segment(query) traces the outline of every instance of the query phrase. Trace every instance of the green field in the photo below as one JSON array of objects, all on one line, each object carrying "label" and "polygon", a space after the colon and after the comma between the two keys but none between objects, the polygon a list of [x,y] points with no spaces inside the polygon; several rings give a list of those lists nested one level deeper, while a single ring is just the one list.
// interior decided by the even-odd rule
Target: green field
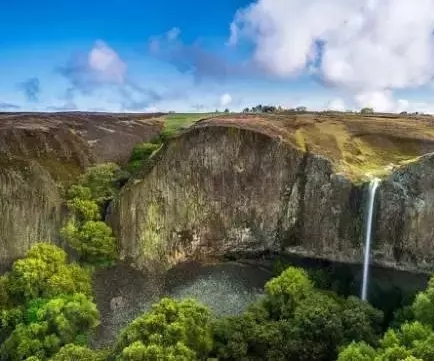
[{"label": "green field", "polygon": [[169,134],[175,133],[182,128],[188,127],[195,123],[196,121],[213,116],[220,114],[221,113],[176,113],[172,114],[169,114],[164,117],[165,125],[164,131]]}]

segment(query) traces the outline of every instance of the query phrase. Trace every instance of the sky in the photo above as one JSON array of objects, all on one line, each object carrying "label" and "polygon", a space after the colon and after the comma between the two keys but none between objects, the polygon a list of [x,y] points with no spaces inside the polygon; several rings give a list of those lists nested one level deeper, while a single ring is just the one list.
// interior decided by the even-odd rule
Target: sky
[{"label": "sky", "polygon": [[76,0],[68,3],[51,0],[0,0],[0,111],[65,111],[70,110],[132,112],[174,111],[181,112],[203,112],[226,109],[236,111],[259,104],[269,104],[287,107],[305,106],[309,109],[357,110],[368,105],[378,111],[434,113],[434,0],[221,0],[213,2],[193,0],[164,0],[154,1],[132,0]]}]

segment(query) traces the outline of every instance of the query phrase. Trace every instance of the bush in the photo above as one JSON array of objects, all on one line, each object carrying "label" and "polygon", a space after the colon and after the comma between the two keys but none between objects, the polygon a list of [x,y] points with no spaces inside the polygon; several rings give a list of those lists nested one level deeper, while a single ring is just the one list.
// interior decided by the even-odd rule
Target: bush
[{"label": "bush", "polygon": [[17,260],[12,267],[12,271],[7,275],[10,293],[14,300],[25,301],[41,297],[49,298],[61,294],[72,294],[77,292],[81,292],[87,294],[91,294],[91,287],[90,274],[85,270],[73,264],[66,264],[66,253],[61,249],[55,245],[44,243],[38,243],[31,247],[27,253],[26,258]]},{"label": "bush", "polygon": [[139,144],[135,145],[132,151],[131,157],[130,159],[131,161],[135,161],[139,160],[140,161],[148,159],[152,154],[152,153],[158,149],[160,145],[159,144],[147,143],[141,143],[143,144]]},{"label": "bush", "polygon": [[195,301],[190,299],[179,301],[165,298],[153,306],[151,311],[136,319],[121,332],[116,348],[116,352],[121,360],[149,360],[172,359],[189,361],[206,358],[212,347],[212,340],[209,310]]},{"label": "bush", "polygon": [[77,198],[72,198],[74,199],[68,201],[67,204],[68,208],[73,212],[79,222],[92,221],[99,220],[101,219],[100,208],[96,202],[92,200],[89,200]]},{"label": "bush", "polygon": [[144,143],[134,146],[127,169],[128,171],[132,173],[136,172],[139,168],[141,168],[150,157],[162,144],[159,138],[158,141],[154,143]]},{"label": "bush", "polygon": [[77,227],[73,222],[69,222],[62,230],[62,238],[74,249],[78,252],[81,261],[93,264],[110,264],[116,260],[117,254],[116,243],[111,228],[103,222],[99,221],[87,221],[81,226]]},{"label": "bush", "polygon": [[0,355],[1,359],[10,360],[22,360],[32,356],[45,360],[59,351],[60,347],[68,343],[73,343],[80,342],[87,333],[99,324],[99,313],[94,303],[83,294],[73,294],[75,295],[57,297],[49,300],[43,299],[38,299],[30,302],[26,312],[25,321],[19,324],[0,347]]},{"label": "bush", "polygon": [[[71,192],[78,195],[74,198],[87,199],[88,193],[84,188],[90,189],[91,199],[101,206],[114,197],[117,191],[116,183],[121,175],[121,169],[116,163],[106,163],[90,167],[86,171],[84,175],[80,178],[81,196],[79,196],[76,188]],[[81,197],[86,195],[86,198]]]},{"label": "bush", "polygon": [[277,277],[271,280],[265,285],[266,303],[271,315],[274,319],[287,318],[292,316],[295,309],[304,299],[308,297],[313,289],[313,285],[306,272],[302,269],[293,267],[289,267]]}]

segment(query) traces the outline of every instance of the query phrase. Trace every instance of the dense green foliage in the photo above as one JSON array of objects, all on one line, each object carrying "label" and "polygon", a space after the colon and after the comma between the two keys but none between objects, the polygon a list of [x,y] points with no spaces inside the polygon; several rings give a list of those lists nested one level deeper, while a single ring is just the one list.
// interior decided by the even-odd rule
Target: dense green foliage
[{"label": "dense green foliage", "polygon": [[84,346],[79,345],[75,344],[67,344],[60,349],[49,361],[72,361],[76,360],[85,361],[102,361],[107,360],[108,355],[108,351],[100,350],[96,351]]},{"label": "dense green foliage", "polygon": [[36,299],[28,303],[22,322],[19,323],[2,345],[0,349],[0,354],[5,358],[13,360],[21,360],[33,355],[43,360],[53,355],[64,345],[70,343],[85,343],[87,339],[86,334],[89,330],[97,326],[99,321],[99,314],[94,303],[83,294],[77,293],[71,296],[60,296],[49,300],[43,299]]},{"label": "dense green foliage", "polygon": [[434,360],[434,276],[429,282],[427,289],[423,292],[419,293],[410,308],[406,313],[409,319],[405,322],[397,329],[389,328],[379,342],[379,348],[373,348],[362,342],[357,343],[353,342],[340,352],[338,361],[361,361],[365,360],[382,361],[407,360]]},{"label": "dense green foliage", "polygon": [[130,173],[134,173],[144,165],[149,158],[156,150],[160,148],[161,144],[160,144],[159,138],[153,143],[143,143],[139,144],[134,147],[128,164],[127,169]]},{"label": "dense green foliage", "polygon": [[86,344],[88,332],[99,324],[99,313],[92,299],[91,292],[91,280],[89,271],[76,264],[68,263],[66,252],[54,245],[40,242],[30,248],[25,257],[14,262],[11,271],[0,277],[1,290],[0,295],[0,360],[33,360],[45,361],[57,353],[62,346],[69,344]]},{"label": "dense green foliage", "polygon": [[225,318],[217,320],[214,325],[214,345],[213,356],[221,360],[332,360],[336,358],[339,347],[353,340],[365,341],[375,345],[382,320],[381,312],[353,297],[346,299],[341,298],[332,293],[326,293],[314,288],[305,271],[290,267],[278,277],[273,279],[266,284],[264,298],[250,307],[243,316]]},{"label": "dense green foliage", "polygon": [[164,298],[158,304],[154,305],[151,311],[138,318],[122,331],[116,348],[119,360],[162,360],[167,359],[186,360],[204,359],[212,347],[212,339],[210,323],[210,311],[192,299],[180,301]]},{"label": "dense green foliage", "polygon": [[18,260],[13,264],[11,273],[6,274],[4,282],[7,283],[8,297],[13,300],[12,302],[25,302],[38,297],[48,298],[63,294],[82,293],[86,295],[91,295],[90,275],[88,271],[75,264],[68,264],[66,253],[61,249],[51,244],[43,243],[37,243],[28,251],[26,257]]},{"label": "dense green foliage", "polygon": [[266,284],[264,296],[250,306],[241,316],[215,318],[206,307],[191,299],[179,300],[164,298],[149,311],[131,322],[119,335],[116,343],[111,350],[94,350],[88,347],[88,335],[99,323],[99,313],[92,299],[89,272],[77,265],[68,263],[65,252],[54,245],[39,243],[30,249],[25,258],[16,261],[10,272],[0,277],[0,343],[0,359],[13,361],[114,360],[124,361],[171,360],[191,361],[198,360],[282,361],[286,360],[303,361],[361,361],[434,360],[434,278],[430,281],[426,291],[419,293],[410,308],[397,313],[399,326],[388,329],[382,336],[383,313],[355,297],[344,298],[332,292],[318,289],[306,271],[299,268],[289,267]]},{"label": "dense green foliage", "polygon": [[80,257],[80,261],[88,264],[101,265],[108,265],[113,263],[117,257],[117,252],[115,240],[112,230],[105,222],[101,221],[107,202],[111,200],[115,195],[117,190],[117,182],[121,173],[120,168],[115,164],[109,163],[90,167],[80,179],[80,183],[71,187],[67,193],[67,205],[72,214],[70,219],[61,231],[61,237],[77,252]]}]

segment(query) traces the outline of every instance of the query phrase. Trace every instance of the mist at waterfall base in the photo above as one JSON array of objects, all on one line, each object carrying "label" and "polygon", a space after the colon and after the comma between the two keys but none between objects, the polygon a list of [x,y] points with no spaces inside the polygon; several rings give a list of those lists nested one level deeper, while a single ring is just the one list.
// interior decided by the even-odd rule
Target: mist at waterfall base
[{"label": "mist at waterfall base", "polygon": [[367,300],[367,296],[369,277],[370,254],[372,237],[372,229],[373,219],[375,200],[376,191],[380,183],[380,179],[375,178],[371,180],[369,187],[368,208],[366,224],[366,229],[364,251],[363,276],[362,284],[361,299],[363,300]]}]

